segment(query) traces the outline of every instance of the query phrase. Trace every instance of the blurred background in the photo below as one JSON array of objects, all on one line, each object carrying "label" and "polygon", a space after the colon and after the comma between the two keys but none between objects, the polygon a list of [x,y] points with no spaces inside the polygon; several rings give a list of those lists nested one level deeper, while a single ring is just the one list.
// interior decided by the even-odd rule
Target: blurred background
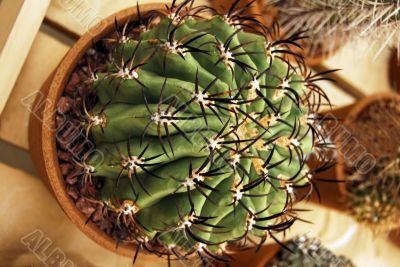
[{"label": "blurred background", "polygon": [[[34,95],[57,66],[67,51],[79,37],[103,18],[119,10],[136,4],[137,1],[115,0],[0,0],[0,107],[0,194],[3,199],[0,203],[0,266],[49,266],[43,255],[31,251],[23,240],[39,229],[42,240],[46,240],[49,247],[61,249],[68,259],[77,266],[130,266],[133,260],[113,254],[86,237],[69,221],[35,172],[29,153],[28,134],[29,107],[32,103]],[[314,43],[325,41],[319,48],[312,47],[308,51],[313,59],[309,64],[311,69],[317,72],[333,69],[341,70],[330,75],[336,82],[325,81],[320,84],[326,91],[331,100],[334,109],[351,105],[372,94],[388,92],[398,92],[400,85],[397,47],[389,45],[388,39],[394,30],[393,35],[400,35],[400,28],[391,28],[386,35],[373,35],[373,38],[365,38],[358,32],[352,32],[345,36],[321,36],[314,38]],[[336,210],[312,203],[305,203],[300,206],[312,210],[303,214],[303,218],[313,224],[297,222],[288,234],[287,239],[303,234],[320,239],[326,247],[338,254],[348,256],[356,266],[383,266],[392,267],[399,266],[400,250],[387,236],[376,236],[367,227],[357,223],[353,218]],[[295,18],[295,11],[309,6],[297,6],[291,10],[285,5],[272,7],[268,5],[279,1],[258,1],[256,4],[259,12],[263,14],[268,23],[279,19],[288,26],[288,19]],[[218,8],[227,3],[223,1],[205,0],[195,0],[196,5],[211,5]],[[313,32],[314,36],[327,31],[321,24],[307,25],[307,27],[320,27]],[[140,261],[140,255],[136,266],[159,266]],[[140,4],[154,2],[168,2],[170,1],[139,0]],[[300,16],[299,21],[304,22],[310,21],[313,17],[305,18]],[[279,14],[279,8],[288,11]],[[337,28],[336,32],[343,32],[343,28]],[[175,266],[184,266],[177,262]],[[399,127],[392,131],[400,131]]]}]

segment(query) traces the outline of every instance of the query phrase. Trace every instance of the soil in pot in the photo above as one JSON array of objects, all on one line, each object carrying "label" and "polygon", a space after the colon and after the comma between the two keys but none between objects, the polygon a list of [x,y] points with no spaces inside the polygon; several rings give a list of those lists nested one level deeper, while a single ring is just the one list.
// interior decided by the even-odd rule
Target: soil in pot
[{"label": "soil in pot", "polygon": [[[65,179],[66,189],[69,195],[74,201],[77,208],[100,229],[110,235],[116,240],[124,240],[127,234],[121,229],[115,226],[114,221],[116,217],[115,213],[109,211],[101,202],[95,201],[97,192],[101,185],[95,181],[87,183],[83,183],[85,174],[82,171],[82,166],[78,164],[80,158],[85,158],[87,154],[92,152],[94,148],[94,143],[88,142],[82,119],[88,109],[92,108],[94,103],[88,102],[88,99],[94,99],[92,86],[88,81],[93,78],[96,72],[106,71],[113,48],[112,42],[108,40],[101,40],[93,45],[84,55],[80,60],[68,81],[64,91],[57,104],[56,124],[58,129],[57,150],[61,173]],[[117,33],[109,38],[111,39],[117,38]]]}]

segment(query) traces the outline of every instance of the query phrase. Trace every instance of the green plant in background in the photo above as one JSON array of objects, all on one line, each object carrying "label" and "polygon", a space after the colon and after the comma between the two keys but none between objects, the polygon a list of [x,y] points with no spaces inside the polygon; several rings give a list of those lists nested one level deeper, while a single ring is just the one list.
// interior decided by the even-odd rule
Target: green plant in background
[{"label": "green plant in background", "polygon": [[[301,36],[295,35],[286,40],[274,40],[272,34],[252,17],[242,15],[247,7],[236,9],[237,0],[226,15],[220,15],[205,7],[193,7],[193,1],[185,1],[179,5],[174,3],[164,11],[155,11],[140,16],[138,24],[130,23],[121,28],[116,21],[118,36],[112,63],[106,72],[92,74],[92,87],[96,97],[94,107],[89,105],[84,118],[88,133],[100,152],[83,162],[85,182],[94,181],[101,191],[99,198],[115,215],[118,227],[123,228],[136,240],[138,249],[146,249],[160,256],[182,259],[192,253],[198,254],[205,263],[211,258],[226,262],[230,258],[225,252],[227,245],[251,239],[250,235],[260,237],[260,246],[265,240],[290,227],[298,217],[292,206],[294,188],[312,186],[317,174],[327,165],[311,170],[304,161],[315,147],[322,148],[326,145],[317,125],[323,120],[316,113],[327,96],[315,82],[323,79],[320,74],[312,74],[305,68],[301,56],[296,55],[297,62],[291,63],[285,59],[285,54],[292,54],[289,48],[296,45]],[[201,17],[205,10],[213,14],[207,18]]]},{"label": "green plant in background", "polygon": [[306,236],[300,236],[287,244],[288,249],[282,249],[272,261],[266,267],[354,267],[353,263],[348,259],[342,256],[338,256],[328,249],[323,246],[319,240],[310,238]]},{"label": "green plant in background", "polygon": [[271,1],[278,6],[280,11],[280,16],[279,21],[282,26],[284,32],[289,34],[301,30],[307,30],[310,37],[306,40],[304,45],[308,48],[309,55],[332,52],[341,44],[352,38],[361,37],[369,38],[371,44],[378,44],[384,47],[388,45],[392,45],[400,49],[400,2],[397,0],[297,0],[281,0],[273,1],[265,0],[268,5]]},{"label": "green plant in background", "polygon": [[400,226],[400,152],[395,160],[388,157],[382,157],[372,171],[366,174],[355,173],[351,178],[347,188],[349,200],[348,207],[351,213],[359,222],[364,223],[371,227],[373,231],[377,233],[382,232],[387,232]]}]

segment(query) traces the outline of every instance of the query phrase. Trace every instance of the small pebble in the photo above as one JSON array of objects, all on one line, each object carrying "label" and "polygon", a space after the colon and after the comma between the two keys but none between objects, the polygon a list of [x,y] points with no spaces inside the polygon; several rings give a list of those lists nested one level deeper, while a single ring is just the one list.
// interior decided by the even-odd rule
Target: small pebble
[{"label": "small pebble", "polygon": [[81,81],[79,75],[75,72],[73,73],[72,73],[71,77],[65,89],[65,93],[70,96],[73,97],[76,93],[76,88],[75,90],[76,85],[80,83]]},{"label": "small pebble", "polygon": [[74,168],[72,165],[73,164],[67,163],[64,163],[60,164],[60,166],[61,172],[63,176],[68,176]]},{"label": "small pebble", "polygon": [[77,187],[67,185],[67,187],[66,187],[68,195],[72,197],[74,200],[78,199],[78,192],[76,188]]},{"label": "small pebble", "polygon": [[95,222],[99,221],[103,219],[103,215],[102,210],[100,207],[98,207],[93,217],[93,221]]},{"label": "small pebble", "polygon": [[85,198],[82,197],[78,199],[76,203],[76,207],[87,217],[89,217],[96,209],[94,204],[85,199]]},{"label": "small pebble", "polygon": [[72,155],[68,152],[62,151],[58,151],[58,158],[61,160],[69,162],[72,160]]},{"label": "small pebble", "polygon": [[74,185],[78,180],[77,176],[75,175],[70,175],[66,177],[65,180],[67,184]]},{"label": "small pebble", "polygon": [[61,114],[65,114],[69,112],[71,109],[73,105],[73,99],[70,99],[72,98],[66,96],[62,96],[59,100],[59,101],[57,105],[57,112]]},{"label": "small pebble", "polygon": [[57,129],[59,129],[64,125],[65,121],[65,117],[61,115],[58,115],[57,113],[56,118],[56,125]]}]

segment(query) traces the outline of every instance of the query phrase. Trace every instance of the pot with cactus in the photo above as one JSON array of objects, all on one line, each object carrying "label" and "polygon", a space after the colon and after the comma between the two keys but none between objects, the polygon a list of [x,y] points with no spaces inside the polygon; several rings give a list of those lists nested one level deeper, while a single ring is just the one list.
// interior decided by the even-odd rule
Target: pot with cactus
[{"label": "pot with cactus", "polygon": [[[394,233],[400,226],[400,145],[399,139],[400,97],[393,93],[383,93],[366,97],[359,102],[349,108],[344,109],[347,114],[343,123],[337,120],[331,121],[326,130],[326,135],[337,144],[338,162],[335,169],[327,171],[321,176],[325,178],[340,181],[339,183],[333,183],[329,187],[316,185],[326,197],[322,198],[321,204],[340,211],[346,210],[356,221],[369,227],[374,234],[388,234],[392,232],[391,237],[395,237]],[[314,197],[314,201],[320,202],[318,198]]]},{"label": "pot with cactus", "polygon": [[[280,242],[276,235],[292,226],[299,215],[294,206],[293,188],[309,186],[312,179],[318,180],[317,172],[306,164],[305,159],[315,148],[322,149],[324,137],[316,126],[321,120],[317,113],[325,94],[314,82],[323,78],[309,72],[300,60],[294,64],[285,59],[286,49],[273,49],[277,45],[289,48],[295,40],[268,40],[268,30],[255,19],[243,15],[244,10],[232,8],[224,16],[188,0],[165,7],[161,5],[142,5],[122,11],[106,19],[78,41],[65,57],[38,97],[31,119],[30,144],[37,169],[70,219],[91,238],[106,248],[136,260],[139,254],[142,260],[153,261],[193,260],[195,255],[205,265],[212,261],[230,262],[230,252],[243,247],[250,242],[259,246],[270,240]],[[244,31],[253,24],[252,33]]]}]

